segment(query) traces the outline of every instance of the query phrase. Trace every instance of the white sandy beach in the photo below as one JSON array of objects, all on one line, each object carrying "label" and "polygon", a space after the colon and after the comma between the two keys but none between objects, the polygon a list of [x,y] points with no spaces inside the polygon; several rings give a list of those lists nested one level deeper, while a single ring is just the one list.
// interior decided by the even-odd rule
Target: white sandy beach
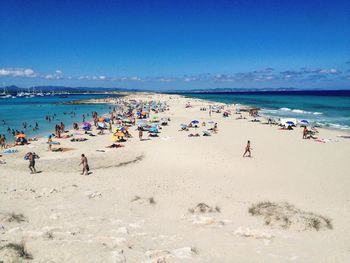
[{"label": "white sandy beach", "polygon": [[[74,148],[66,152],[48,152],[45,138],[26,146],[16,147],[19,152],[0,157],[7,164],[0,164],[0,262],[221,262],[350,262],[350,175],[349,171],[350,139],[339,138],[340,131],[320,129],[318,138],[332,139],[325,143],[302,139],[302,128],[296,128],[291,131],[279,130],[277,126],[273,126],[250,122],[246,120],[236,120],[235,114],[223,119],[222,114],[214,113],[209,117],[208,111],[200,111],[200,107],[208,107],[210,102],[173,95],[153,94],[133,94],[124,99],[167,101],[171,110],[157,115],[170,117],[169,125],[163,127],[158,138],[140,141],[135,126],[129,129],[134,137],[125,142],[123,148],[109,149],[104,147],[113,143],[112,136],[108,131],[103,135],[92,137],[84,135],[74,136],[89,138],[84,142],[72,142],[60,138],[61,147]],[[271,202],[288,209],[283,201],[295,206],[297,212],[287,212],[288,218],[271,215],[272,219],[268,225],[265,217],[249,214],[249,208],[260,202]],[[211,120],[218,123],[218,133],[207,137],[188,137],[189,133],[202,133],[203,127],[179,132],[180,123],[188,123],[193,119],[207,122]],[[36,164],[39,174],[29,174],[28,162],[22,158],[28,151],[34,151],[41,157]],[[32,256],[31,260],[21,258],[6,244],[22,242]],[[85,176],[80,174],[82,168],[78,166],[82,152],[87,156],[92,174]],[[332,227],[323,225],[323,221],[309,225],[311,216],[330,218]],[[252,158],[242,158],[247,139],[252,143]],[[200,202],[212,207],[212,211],[197,211],[196,207]],[[23,214],[23,220],[12,220],[10,213]],[[184,108],[191,101],[192,108]],[[202,204],[202,210],[209,210]],[[233,113],[235,107],[229,106]]]}]

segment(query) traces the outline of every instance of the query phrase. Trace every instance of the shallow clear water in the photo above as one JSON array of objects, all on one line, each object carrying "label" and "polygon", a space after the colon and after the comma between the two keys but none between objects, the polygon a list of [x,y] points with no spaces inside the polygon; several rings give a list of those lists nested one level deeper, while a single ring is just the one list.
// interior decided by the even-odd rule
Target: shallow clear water
[{"label": "shallow clear water", "polygon": [[[67,128],[72,128],[72,123],[75,122],[82,123],[82,115],[85,114],[86,120],[91,121],[91,112],[95,111],[101,114],[109,112],[111,106],[106,104],[90,105],[77,105],[61,104],[64,102],[75,100],[107,97],[107,95],[95,95],[85,94],[83,95],[68,95],[67,98],[60,98],[60,95],[28,98],[23,97],[15,98],[0,98],[0,134],[5,134],[8,141],[12,141],[12,134],[7,132],[7,128],[23,131],[29,136],[39,136],[48,134],[54,131],[55,124],[62,122],[66,125]],[[45,116],[57,114],[56,115],[55,119],[50,122],[45,120]],[[37,121],[39,125],[39,129],[36,131],[32,131]],[[27,122],[28,126],[26,130],[23,127],[23,122]],[[75,116],[71,114],[66,113],[75,112]],[[4,119],[5,125],[3,122]]]},{"label": "shallow clear water", "polygon": [[262,114],[269,116],[284,117],[290,117],[300,119],[306,119],[319,125],[327,127],[342,129],[350,129],[350,91],[333,92],[319,91],[308,92],[274,92],[259,93],[255,92],[249,93],[217,93],[213,94],[207,93],[183,93],[180,95],[184,95],[218,102],[229,103],[233,103],[253,106],[262,108]]}]

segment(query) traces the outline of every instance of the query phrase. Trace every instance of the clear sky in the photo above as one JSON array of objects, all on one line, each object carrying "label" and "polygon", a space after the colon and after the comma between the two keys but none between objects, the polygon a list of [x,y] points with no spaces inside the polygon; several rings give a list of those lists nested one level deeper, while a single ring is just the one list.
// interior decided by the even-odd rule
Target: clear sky
[{"label": "clear sky", "polygon": [[47,85],[122,87],[156,89],[288,87],[307,88],[350,88],[350,0],[318,1],[314,0],[238,1],[172,0],[135,1],[131,0],[115,1],[98,0],[94,1],[62,0],[58,1],[38,0],[0,0],[0,81],[7,85],[15,84],[20,86]]}]

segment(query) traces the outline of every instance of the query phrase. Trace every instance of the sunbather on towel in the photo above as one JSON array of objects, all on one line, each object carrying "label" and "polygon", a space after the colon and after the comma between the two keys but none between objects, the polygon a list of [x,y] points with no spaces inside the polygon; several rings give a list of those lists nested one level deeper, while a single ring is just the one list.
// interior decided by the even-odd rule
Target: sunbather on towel
[{"label": "sunbather on towel", "polygon": [[106,148],[117,148],[124,147],[124,145],[118,144],[113,144],[109,146],[106,146]]}]

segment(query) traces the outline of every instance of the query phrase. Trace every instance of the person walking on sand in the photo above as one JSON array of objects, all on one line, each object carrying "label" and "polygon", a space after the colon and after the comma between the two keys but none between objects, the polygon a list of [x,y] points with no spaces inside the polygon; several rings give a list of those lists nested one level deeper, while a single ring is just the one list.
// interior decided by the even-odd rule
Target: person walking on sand
[{"label": "person walking on sand", "polygon": [[250,141],[248,140],[245,150],[244,154],[243,155],[244,158],[247,153],[249,154],[248,157],[251,157],[251,149],[252,149],[250,145]]},{"label": "person walking on sand", "polygon": [[83,165],[83,169],[81,175],[88,175],[89,169],[88,161],[85,155],[83,153],[81,156],[81,163],[78,165]]},{"label": "person walking on sand", "polygon": [[29,168],[31,172],[31,174],[35,174],[37,172],[35,166],[35,159],[39,159],[40,158],[35,152],[31,153],[33,152],[29,152],[28,155],[29,164]]}]

